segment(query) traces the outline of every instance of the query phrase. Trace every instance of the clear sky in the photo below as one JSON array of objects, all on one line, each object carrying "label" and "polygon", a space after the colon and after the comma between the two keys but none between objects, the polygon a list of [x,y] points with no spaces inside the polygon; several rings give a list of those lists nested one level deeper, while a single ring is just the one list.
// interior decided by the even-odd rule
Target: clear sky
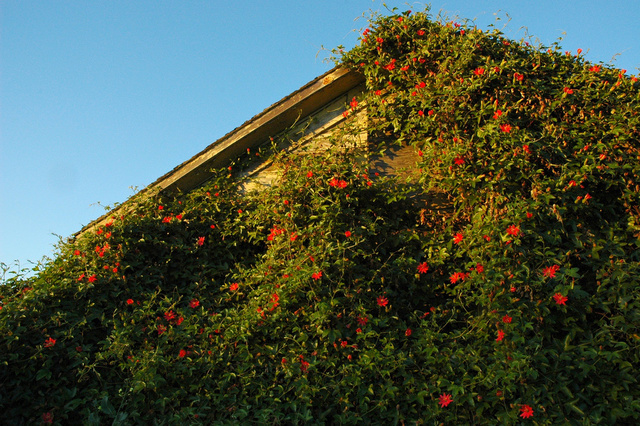
[{"label": "clear sky", "polygon": [[[134,193],[132,187],[143,188],[242,123],[331,68],[326,50],[341,44],[350,49],[356,42],[359,29],[365,28],[369,9],[387,13],[379,0],[170,1],[116,0],[69,1],[1,0],[0,5],[0,260],[16,269],[16,259],[22,267],[51,254],[59,236],[66,238],[105,212],[102,206],[124,201]],[[590,61],[609,63],[637,75],[640,64],[640,0],[547,1],[453,0],[431,2],[432,15],[442,10],[455,17],[474,19],[481,29],[493,23],[509,37],[519,39],[528,34],[547,46],[561,38],[562,49],[574,52],[581,47]],[[387,6],[423,11],[425,3],[388,0]]]}]

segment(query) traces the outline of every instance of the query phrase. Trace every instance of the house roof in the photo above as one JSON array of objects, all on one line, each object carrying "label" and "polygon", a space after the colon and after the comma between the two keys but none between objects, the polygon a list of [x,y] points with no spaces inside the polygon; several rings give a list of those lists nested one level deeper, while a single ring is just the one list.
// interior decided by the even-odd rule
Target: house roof
[{"label": "house roof", "polygon": [[[340,67],[335,67],[269,107],[219,139],[188,160],[179,165],[143,189],[139,193],[156,190],[167,193],[185,192],[200,186],[212,176],[212,169],[223,167],[231,160],[237,157],[248,148],[253,148],[290,127],[299,120],[309,116],[323,106],[364,82],[364,77],[359,73]],[[105,222],[115,211],[111,211],[83,227],[75,236],[80,235],[86,231]],[[125,203],[114,210],[124,208]]]}]

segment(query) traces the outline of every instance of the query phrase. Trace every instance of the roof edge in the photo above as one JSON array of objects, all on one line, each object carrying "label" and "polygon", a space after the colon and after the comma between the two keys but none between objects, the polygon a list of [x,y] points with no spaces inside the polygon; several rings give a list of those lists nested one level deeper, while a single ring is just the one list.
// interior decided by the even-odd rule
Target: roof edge
[{"label": "roof edge", "polygon": [[[186,192],[199,186],[212,176],[211,170],[222,167],[231,160],[237,157],[248,148],[253,148],[290,127],[297,121],[307,117],[327,103],[340,96],[364,82],[364,75],[343,67],[335,67],[305,85],[264,110],[208,146],[200,152],[162,176],[136,194],[138,195],[151,191],[159,191],[167,193]],[[108,220],[110,216],[124,208],[129,203],[126,201],[117,207],[86,225],[71,238],[76,237]]]}]

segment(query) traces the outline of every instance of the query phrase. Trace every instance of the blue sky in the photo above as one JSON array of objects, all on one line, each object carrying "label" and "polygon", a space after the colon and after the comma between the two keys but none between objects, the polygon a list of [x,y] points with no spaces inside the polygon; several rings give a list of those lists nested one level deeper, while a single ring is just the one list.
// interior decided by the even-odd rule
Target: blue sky
[{"label": "blue sky", "polygon": [[[342,44],[348,49],[356,43],[358,30],[364,28],[369,9],[386,13],[380,0],[274,1],[66,1],[2,0],[0,7],[0,260],[15,269],[30,266],[30,262],[52,255],[59,236],[65,238],[105,212],[102,206],[124,201],[134,193],[131,187],[143,188],[242,123],[332,67],[326,50]],[[436,16],[441,9],[452,17],[474,19],[481,29],[492,23],[517,40],[528,34],[547,46],[561,38],[562,49],[574,52],[581,47],[590,61],[608,63],[616,56],[615,66],[637,76],[640,65],[640,41],[637,32],[640,15],[640,0],[582,1],[528,1],[468,0],[431,2],[431,13]],[[425,3],[410,3],[388,0],[387,6],[423,11]]]}]

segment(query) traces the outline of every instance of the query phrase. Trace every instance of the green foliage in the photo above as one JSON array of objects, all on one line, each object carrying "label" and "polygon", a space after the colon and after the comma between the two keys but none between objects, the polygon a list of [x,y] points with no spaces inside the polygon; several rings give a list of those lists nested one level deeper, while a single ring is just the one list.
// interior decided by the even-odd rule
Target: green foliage
[{"label": "green foliage", "polygon": [[[426,12],[375,17],[359,45],[336,60],[366,75],[366,90],[356,109],[366,105],[370,136],[379,146],[352,146],[348,134],[359,130],[351,119],[334,136],[334,146],[323,153],[261,151],[281,171],[278,184],[259,192],[240,194],[237,170],[256,156],[248,153],[231,171],[224,169],[200,189],[168,199],[160,194],[139,196],[108,223],[59,248],[59,255],[31,279],[15,274],[0,285],[0,411],[14,424],[83,422],[88,424],[281,423],[513,423],[523,420],[542,424],[634,422],[640,417],[640,388],[636,373],[640,367],[639,233],[640,229],[639,92],[636,79],[610,67],[587,63],[580,57],[503,38],[498,31],[483,32],[468,26],[434,21]],[[420,174],[413,179],[377,176],[369,170],[368,156],[394,145],[413,146]],[[449,198],[452,208],[434,213],[428,205],[435,196]]]}]

